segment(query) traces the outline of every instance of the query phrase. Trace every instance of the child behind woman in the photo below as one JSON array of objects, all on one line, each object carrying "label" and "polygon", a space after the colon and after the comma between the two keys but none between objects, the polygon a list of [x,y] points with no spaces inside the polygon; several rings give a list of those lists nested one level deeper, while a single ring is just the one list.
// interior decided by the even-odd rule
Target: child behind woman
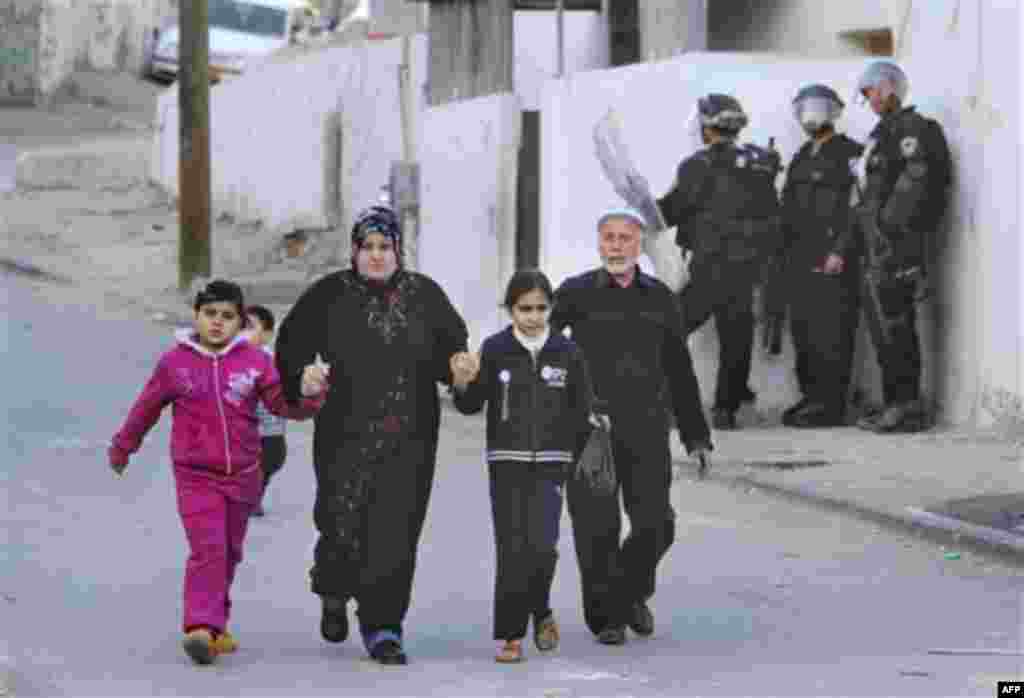
[{"label": "child behind woman", "polygon": [[479,357],[455,374],[455,406],[464,414],[478,413],[487,402],[487,455],[497,558],[494,610],[494,638],[501,643],[495,661],[512,664],[523,660],[522,641],[532,617],[535,644],[539,651],[553,651],[559,643],[559,629],[550,608],[550,594],[557,558],[557,546],[564,483],[590,431],[591,387],[583,355],[575,343],[560,334],[551,334],[547,323],[554,295],[548,278],[538,270],[517,271],[509,282],[504,304],[513,322],[507,329],[484,340]]},{"label": "child behind woman", "polygon": [[[261,443],[261,466],[264,476],[263,489],[260,501],[252,510],[252,516],[264,517],[264,502],[271,478],[283,467],[287,456],[286,429],[286,419],[271,413],[261,401],[257,406],[257,415],[259,419],[259,431]],[[275,317],[272,311],[261,305],[250,305],[246,310],[250,341],[264,349],[269,355],[274,356],[270,346],[274,336],[275,324]]]},{"label": "child behind woman", "polygon": [[173,404],[171,451],[179,512],[190,548],[184,583],[184,650],[196,664],[210,664],[217,655],[234,651],[238,645],[226,628],[231,606],[230,589],[242,552],[249,515],[260,499],[263,487],[255,405],[262,400],[273,413],[296,419],[310,418],[322,405],[327,384],[327,370],[321,366],[307,366],[303,375],[303,401],[294,407],[286,403],[272,357],[239,334],[245,322],[243,293],[235,283],[214,280],[196,295],[194,329],[178,332],[176,346],[164,354],[108,450],[110,465],[120,476],[167,404]]}]

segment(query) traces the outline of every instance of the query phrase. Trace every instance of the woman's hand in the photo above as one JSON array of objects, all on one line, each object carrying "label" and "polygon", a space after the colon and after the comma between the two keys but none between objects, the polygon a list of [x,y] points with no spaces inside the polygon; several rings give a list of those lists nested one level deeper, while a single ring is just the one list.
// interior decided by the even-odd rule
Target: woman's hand
[{"label": "woman's hand", "polygon": [[450,367],[453,377],[453,382],[456,388],[463,388],[473,381],[479,375],[480,365],[480,359],[478,354],[467,352],[458,352],[453,354],[450,360]]},{"label": "woman's hand", "polygon": [[319,354],[317,354],[314,363],[306,366],[303,371],[301,387],[301,392],[304,397],[314,397],[326,391],[329,385],[328,381],[330,369],[330,365],[323,361]]}]

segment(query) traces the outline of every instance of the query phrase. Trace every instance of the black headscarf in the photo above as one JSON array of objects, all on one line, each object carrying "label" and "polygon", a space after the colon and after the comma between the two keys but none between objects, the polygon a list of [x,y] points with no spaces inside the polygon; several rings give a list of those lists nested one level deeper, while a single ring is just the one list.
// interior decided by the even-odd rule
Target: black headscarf
[{"label": "black headscarf", "polygon": [[[397,215],[392,209],[381,205],[376,205],[363,210],[356,218],[352,231],[352,242],[355,247],[361,247],[370,233],[378,233],[390,238],[395,249],[398,268],[402,268],[403,264],[401,224]],[[352,265],[355,269],[354,251]]]}]

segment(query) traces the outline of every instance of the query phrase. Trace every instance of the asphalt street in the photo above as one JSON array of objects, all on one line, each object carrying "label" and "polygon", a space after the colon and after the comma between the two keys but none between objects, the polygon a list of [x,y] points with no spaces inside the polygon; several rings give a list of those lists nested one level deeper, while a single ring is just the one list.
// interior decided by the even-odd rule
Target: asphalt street
[{"label": "asphalt street", "polygon": [[972,554],[953,555],[931,543],[760,493],[682,479],[674,485],[678,540],[663,564],[653,607],[658,625],[654,637],[611,649],[595,644],[581,622],[570,522],[565,518],[553,604],[563,632],[562,648],[548,657],[530,650],[525,665],[496,666],[490,636],[494,561],[481,420],[445,414],[438,473],[419,556],[419,566],[406,633],[412,664],[403,668],[377,667],[355,643],[328,647],[318,636],[319,607],[306,582],[312,546],[311,424],[289,425],[289,461],[270,489],[267,518],[253,522],[234,592],[233,628],[243,647],[211,668],[194,668],[180,652],[181,585],[187,547],[177,518],[168,454],[169,410],[120,480],[106,468],[105,446],[171,338],[171,328],[148,321],[132,305],[114,306],[100,294],[0,273],[0,310],[5,318],[3,409],[8,430],[0,470],[8,506],[0,508],[5,534],[0,597],[2,696],[535,696],[542,698],[597,696],[992,696],[997,679],[1024,678],[1024,571]]}]

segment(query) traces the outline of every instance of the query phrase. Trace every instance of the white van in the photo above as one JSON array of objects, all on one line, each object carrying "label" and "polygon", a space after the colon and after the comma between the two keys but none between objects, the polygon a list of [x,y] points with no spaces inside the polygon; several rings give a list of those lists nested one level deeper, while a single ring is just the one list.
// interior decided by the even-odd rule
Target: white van
[{"label": "white van", "polygon": [[[296,41],[311,28],[315,20],[315,14],[306,0],[208,0],[210,80],[214,83],[224,75],[239,74],[252,62]],[[178,60],[179,26],[175,23],[157,38],[149,68],[149,76],[161,80],[172,80],[177,77],[179,66]]]}]

